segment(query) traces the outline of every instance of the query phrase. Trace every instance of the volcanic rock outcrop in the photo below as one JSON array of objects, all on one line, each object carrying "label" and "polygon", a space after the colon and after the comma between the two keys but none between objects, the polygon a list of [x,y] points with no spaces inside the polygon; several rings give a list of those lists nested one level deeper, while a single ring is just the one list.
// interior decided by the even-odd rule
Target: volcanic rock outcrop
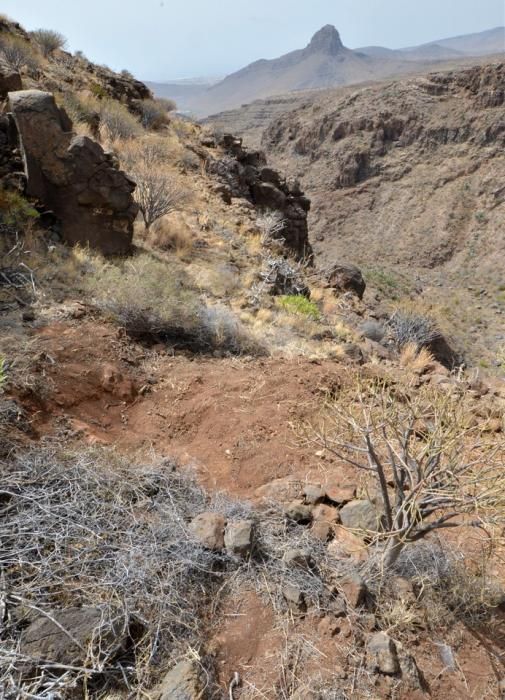
[{"label": "volcanic rock outcrop", "polygon": [[111,158],[98,143],[84,136],[76,136],[72,130],[72,123],[64,111],[58,108],[52,94],[35,90],[9,92],[9,103],[21,144],[27,181],[26,194],[51,209],[61,222],[63,239],[70,244],[90,245],[108,255],[129,253],[133,232],[133,222],[137,213],[137,206],[131,196],[136,186],[124,173],[116,168]]},{"label": "volcanic rock outcrop", "polygon": [[220,145],[226,154],[222,159],[208,161],[209,172],[217,175],[223,185],[222,190],[223,197],[231,201],[232,197],[245,198],[259,209],[280,212],[284,221],[284,227],[279,236],[298,259],[311,259],[312,252],[308,239],[308,231],[307,216],[310,209],[310,201],[304,194],[297,180],[287,181],[275,170],[267,166],[265,154],[260,151],[249,151],[243,147],[242,140],[227,134],[222,137]]}]

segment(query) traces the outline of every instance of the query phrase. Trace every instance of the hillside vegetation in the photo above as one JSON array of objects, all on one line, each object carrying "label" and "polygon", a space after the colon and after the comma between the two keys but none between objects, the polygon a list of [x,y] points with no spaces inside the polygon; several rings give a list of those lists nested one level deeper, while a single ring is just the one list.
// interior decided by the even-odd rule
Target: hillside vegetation
[{"label": "hillside vegetation", "polygon": [[[305,109],[268,132],[270,150],[291,169],[295,160],[314,199],[311,232],[306,225],[311,205],[298,180],[274,169],[263,153],[245,148],[241,140],[183,119],[125,71],[120,75],[64,50],[64,37],[44,29],[31,36],[9,19],[0,20],[0,86],[3,91],[0,210],[0,688],[5,699],[218,699],[497,698],[503,690],[503,528],[505,524],[504,435],[505,383],[499,366],[486,373],[446,330],[441,318],[418,295],[405,267],[387,263],[356,225],[356,248],[324,255],[318,238],[333,228],[311,172],[329,173],[320,139],[347,144],[338,176],[324,181],[326,197],[348,201],[348,219],[401,136],[420,160],[426,151],[437,153],[439,178],[447,178],[443,149],[453,143],[475,164],[471,191],[465,201],[464,235],[497,226],[490,204],[481,222],[477,214],[492,195],[502,133],[492,106],[494,65],[473,91],[459,84],[461,131],[420,130],[413,115],[400,120],[380,112],[382,122],[358,122],[362,92],[338,108],[341,127]],[[430,113],[438,90],[451,106],[458,76],[427,80],[423,98]],[[367,148],[363,134],[375,136],[364,169],[344,166]],[[376,234],[390,253],[394,232],[377,229],[379,204],[372,204]],[[90,210],[101,234],[92,238],[77,225]],[[384,187],[408,175],[396,163],[384,170]],[[408,82],[390,99],[407,100],[423,88]],[[462,113],[471,105],[485,113],[485,126]],[[375,260],[363,273],[351,263],[363,263],[366,244]],[[12,64],[12,46],[22,49],[20,63]]]}]

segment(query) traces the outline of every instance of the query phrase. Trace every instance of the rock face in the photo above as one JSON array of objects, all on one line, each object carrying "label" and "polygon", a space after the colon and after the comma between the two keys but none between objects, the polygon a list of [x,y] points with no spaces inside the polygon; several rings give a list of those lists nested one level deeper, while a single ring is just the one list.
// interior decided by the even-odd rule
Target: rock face
[{"label": "rock face", "polygon": [[23,153],[25,171],[27,178],[27,195],[37,199],[53,211],[61,221],[63,238],[67,243],[87,245],[100,250],[105,254],[125,254],[129,252],[133,233],[133,222],[138,210],[132,196],[135,185],[124,173],[118,170],[99,144],[84,136],[76,136],[72,131],[72,125],[65,112],[56,107],[53,95],[42,91],[30,90],[9,93],[10,106],[19,135]]},{"label": "rock face", "polygon": [[249,151],[242,147],[242,140],[227,134],[221,138],[220,146],[225,150],[225,157],[218,160],[210,160],[208,164],[210,172],[216,174],[228,191],[227,196],[247,199],[259,209],[270,210],[280,213],[284,220],[284,227],[279,237],[283,239],[287,248],[291,250],[297,259],[311,259],[312,251],[308,239],[308,229],[307,218],[310,207],[310,200],[305,197],[297,181],[288,182],[276,171],[267,167],[265,154],[260,151]]}]

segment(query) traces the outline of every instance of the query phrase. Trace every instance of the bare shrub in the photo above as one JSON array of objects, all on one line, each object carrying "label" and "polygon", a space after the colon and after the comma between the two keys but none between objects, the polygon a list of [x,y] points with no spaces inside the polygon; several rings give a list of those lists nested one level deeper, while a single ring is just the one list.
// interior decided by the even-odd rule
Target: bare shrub
[{"label": "bare shrub", "polygon": [[145,129],[150,130],[159,130],[171,122],[168,116],[168,110],[166,106],[163,102],[156,99],[146,99],[144,100],[137,100],[135,103],[135,107],[140,116],[140,122]]},{"label": "bare shrub", "polygon": [[33,49],[27,41],[21,38],[12,36],[2,36],[0,39],[0,62],[4,63],[9,68],[19,72],[24,68],[33,69],[37,67],[37,61]]},{"label": "bare shrub", "polygon": [[109,99],[104,99],[99,102],[100,109],[99,113],[100,117],[100,131],[103,138],[108,141],[125,140],[131,139],[140,134],[140,123],[128,110],[126,106],[115,100]]},{"label": "bare shrub", "polygon": [[264,354],[264,349],[250,337],[230,311],[223,307],[207,307],[203,305],[193,291],[188,287],[188,283],[180,269],[156,260],[147,255],[142,255],[120,267],[110,267],[91,280],[92,290],[96,297],[99,308],[111,314],[126,330],[134,338],[166,343],[177,349],[186,349],[196,352],[217,352],[237,354],[247,353]]},{"label": "bare shrub", "polygon": [[59,49],[63,49],[66,45],[67,41],[63,35],[56,31],[48,29],[39,29],[34,31],[30,34],[32,38],[38,46],[43,54],[46,58]]},{"label": "bare shrub", "polygon": [[262,244],[265,245],[269,244],[281,234],[285,227],[285,222],[284,218],[280,212],[269,210],[265,210],[256,218],[256,224],[262,235]]},{"label": "bare shrub", "polygon": [[[38,694],[53,684],[63,690],[77,687],[84,679],[89,685],[119,683],[129,688],[145,688],[150,685],[161,657],[165,663],[187,650],[188,645],[200,646],[203,621],[202,611],[221,584],[227,567],[227,556],[204,549],[197,543],[188,528],[189,519],[205,508],[206,496],[189,476],[178,473],[171,462],[133,467],[110,452],[96,451],[73,453],[47,444],[40,449],[24,452],[7,461],[0,462],[2,516],[0,531],[4,621],[0,635],[0,686],[14,697],[23,690]],[[46,659],[43,664],[20,653],[18,645],[24,619],[13,613],[21,607],[26,611],[50,615],[53,608],[100,606],[103,621],[114,623],[114,629],[138,621],[133,650],[118,659],[107,660],[111,645],[110,624],[101,626],[84,668],[62,668],[53,658]],[[39,670],[20,681],[20,670],[30,662]]]},{"label": "bare shrub", "polygon": [[392,331],[396,344],[401,348],[409,344],[414,344],[418,347],[423,347],[430,346],[435,340],[441,336],[440,332],[437,328],[435,322],[431,319],[423,315],[414,312],[397,310],[392,316],[389,321],[389,325]]},{"label": "bare shrub", "polygon": [[156,140],[147,140],[132,145],[122,153],[122,159],[125,167],[137,185],[134,196],[138,204],[147,230],[151,227],[154,222],[174,211],[187,201],[189,196],[188,189],[183,184],[181,179],[167,169],[165,161],[167,152],[164,144]]},{"label": "bare shrub", "polygon": [[357,386],[356,395],[329,401],[324,416],[318,425],[309,427],[306,437],[338,458],[369,475],[374,482],[383,504],[382,527],[378,531],[369,533],[369,537],[384,544],[381,561],[385,570],[392,566],[407,545],[421,540],[434,531],[448,528],[502,526],[505,501],[505,481],[503,469],[503,439],[498,437],[494,442],[483,442],[478,427],[473,426],[462,402],[458,399],[430,388],[418,389],[415,394],[397,395],[386,387],[372,383]]}]

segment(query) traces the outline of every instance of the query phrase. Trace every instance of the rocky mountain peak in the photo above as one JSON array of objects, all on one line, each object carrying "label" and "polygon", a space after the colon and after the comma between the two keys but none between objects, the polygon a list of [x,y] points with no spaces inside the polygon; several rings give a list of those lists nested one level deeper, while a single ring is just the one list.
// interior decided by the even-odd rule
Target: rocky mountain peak
[{"label": "rocky mountain peak", "polygon": [[335,55],[344,49],[339,33],[333,25],[328,24],[315,33],[310,42],[307,48],[310,52],[326,53],[330,55]]}]

